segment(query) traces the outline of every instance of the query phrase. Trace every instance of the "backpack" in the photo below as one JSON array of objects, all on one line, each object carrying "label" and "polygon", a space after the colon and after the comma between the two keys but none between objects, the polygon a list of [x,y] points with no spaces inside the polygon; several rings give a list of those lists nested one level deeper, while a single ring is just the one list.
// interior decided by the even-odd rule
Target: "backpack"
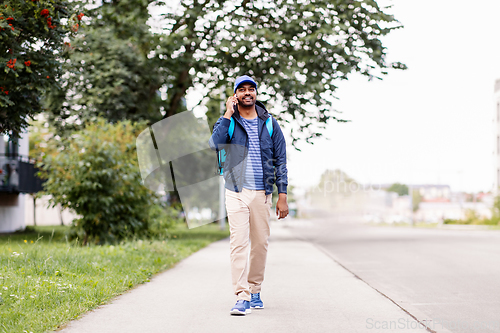
[{"label": "backpack", "polygon": [[[218,173],[219,175],[223,175],[223,165],[226,159],[227,153],[225,150],[226,149],[222,149],[217,151],[218,163]],[[272,116],[270,115],[266,121],[265,124],[270,136],[271,137],[272,137],[273,129]],[[234,133],[235,121],[231,116],[228,132],[230,139],[231,140]]]}]

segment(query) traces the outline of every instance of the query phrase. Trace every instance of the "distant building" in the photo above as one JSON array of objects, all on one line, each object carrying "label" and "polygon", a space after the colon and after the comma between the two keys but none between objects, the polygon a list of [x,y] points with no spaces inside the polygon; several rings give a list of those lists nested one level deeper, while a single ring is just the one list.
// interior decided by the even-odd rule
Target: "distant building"
[{"label": "distant building", "polygon": [[451,202],[451,190],[449,185],[438,185],[428,184],[426,185],[411,185],[413,191],[418,191],[422,198],[422,202]]},{"label": "distant building", "polygon": [[[413,193],[418,192],[422,198],[422,202],[450,202],[452,194],[451,189],[449,185],[431,184],[418,184],[414,185],[410,185],[412,189]],[[382,184],[380,187],[381,189],[386,190],[392,185],[390,184]]]},{"label": "distant building", "polygon": [[493,193],[496,197],[499,193],[500,177],[500,79],[497,79],[495,83],[494,92],[494,102],[493,125],[494,143],[493,160],[494,174]]}]

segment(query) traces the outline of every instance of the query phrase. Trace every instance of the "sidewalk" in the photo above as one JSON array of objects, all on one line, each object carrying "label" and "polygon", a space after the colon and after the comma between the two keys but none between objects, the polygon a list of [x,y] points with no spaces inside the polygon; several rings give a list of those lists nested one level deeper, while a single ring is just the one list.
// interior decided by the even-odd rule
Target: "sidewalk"
[{"label": "sidewalk", "polygon": [[275,222],[271,227],[271,234],[266,275],[261,294],[266,309],[256,310],[244,317],[230,315],[229,311],[235,302],[230,280],[229,243],[227,239],[216,242],[187,258],[171,269],[154,277],[150,282],[140,286],[116,298],[109,304],[101,307],[70,323],[59,332],[70,333],[105,333],[112,332],[129,333],[214,332],[263,332],[282,333],[297,332],[428,332],[396,305],[340,266],[314,245],[296,238],[281,224]]}]

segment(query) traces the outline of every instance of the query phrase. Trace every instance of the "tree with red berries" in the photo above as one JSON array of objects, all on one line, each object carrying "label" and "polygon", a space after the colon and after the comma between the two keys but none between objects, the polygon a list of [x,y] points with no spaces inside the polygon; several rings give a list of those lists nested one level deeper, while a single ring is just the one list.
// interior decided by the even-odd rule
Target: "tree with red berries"
[{"label": "tree with red berries", "polygon": [[70,2],[63,0],[33,0],[29,1],[9,0],[4,0],[0,6],[0,134],[11,133],[16,136],[23,128],[27,127],[29,121],[35,115],[43,111],[42,102],[42,96],[50,88],[58,89],[60,84],[59,80],[62,75],[61,64],[64,60],[68,48],[65,42],[68,37],[75,33],[73,27],[83,16],[80,2]]}]

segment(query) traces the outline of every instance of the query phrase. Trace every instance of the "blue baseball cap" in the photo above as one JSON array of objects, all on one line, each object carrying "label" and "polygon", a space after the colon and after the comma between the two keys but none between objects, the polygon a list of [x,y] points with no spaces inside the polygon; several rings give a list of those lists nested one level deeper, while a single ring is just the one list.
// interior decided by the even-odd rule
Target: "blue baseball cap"
[{"label": "blue baseball cap", "polygon": [[245,75],[238,77],[235,82],[234,89],[234,93],[236,93],[236,91],[241,84],[248,83],[254,85],[257,90],[257,84],[254,79],[249,76]]}]

